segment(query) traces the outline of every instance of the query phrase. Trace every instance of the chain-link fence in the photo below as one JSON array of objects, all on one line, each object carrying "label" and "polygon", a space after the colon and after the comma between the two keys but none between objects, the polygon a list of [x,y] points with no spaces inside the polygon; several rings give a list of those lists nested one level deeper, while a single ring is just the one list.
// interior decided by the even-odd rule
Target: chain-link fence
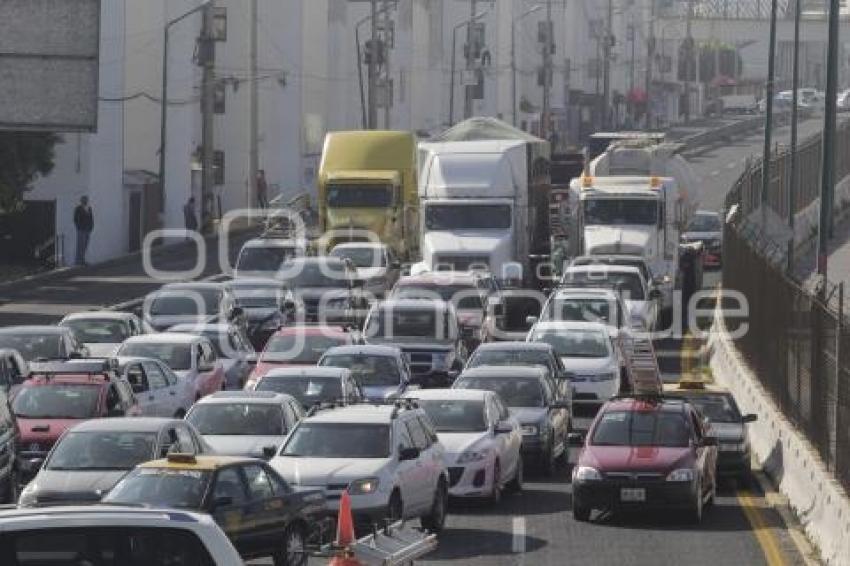
[{"label": "chain-link fence", "polygon": [[[843,284],[820,282],[819,288],[809,290],[786,274],[786,244],[771,240],[758,224],[747,217],[760,206],[762,163],[754,160],[727,196],[726,209],[738,204],[739,209],[734,221],[725,225],[723,245],[723,288],[741,292],[748,300],[747,332],[737,342],[738,347],[761,382],[785,415],[804,433],[845,488],[850,492],[850,319],[846,316]],[[820,137],[813,137],[799,146],[798,161],[798,179],[794,210],[800,212],[819,198],[821,147]],[[787,150],[778,152],[772,164],[768,203],[782,218],[787,218],[790,156]],[[850,126],[843,124],[836,137],[836,180],[850,175],[850,160],[844,158],[850,148]]]}]

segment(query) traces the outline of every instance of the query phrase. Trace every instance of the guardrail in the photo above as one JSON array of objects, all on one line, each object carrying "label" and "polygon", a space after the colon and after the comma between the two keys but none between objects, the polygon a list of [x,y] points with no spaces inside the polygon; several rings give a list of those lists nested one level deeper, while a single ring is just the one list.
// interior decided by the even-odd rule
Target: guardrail
[{"label": "guardrail", "polygon": [[[681,143],[685,146],[686,150],[692,150],[735,137],[750,133],[755,130],[764,126],[765,118],[763,115],[757,115],[750,118],[746,118],[718,128],[707,130],[681,140]],[[782,125],[788,121],[790,117],[790,113],[776,113],[774,119],[774,126]]]}]

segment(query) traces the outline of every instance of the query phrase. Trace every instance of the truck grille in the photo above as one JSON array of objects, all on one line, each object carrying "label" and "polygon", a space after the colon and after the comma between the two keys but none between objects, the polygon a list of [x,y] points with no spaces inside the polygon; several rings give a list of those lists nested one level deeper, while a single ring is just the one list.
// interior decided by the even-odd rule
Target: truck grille
[{"label": "truck grille", "polygon": [[445,271],[449,270],[460,271],[467,271],[474,267],[480,269],[489,270],[489,256],[439,255],[434,258],[435,269],[438,271]]}]

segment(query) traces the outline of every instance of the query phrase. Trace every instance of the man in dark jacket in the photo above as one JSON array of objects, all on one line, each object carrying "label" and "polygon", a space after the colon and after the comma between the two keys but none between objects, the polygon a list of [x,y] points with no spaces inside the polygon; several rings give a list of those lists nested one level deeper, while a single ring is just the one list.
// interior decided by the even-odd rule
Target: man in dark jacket
[{"label": "man in dark jacket", "polygon": [[86,258],[86,253],[91,233],[94,227],[93,213],[87,196],[82,196],[79,203],[74,210],[74,223],[77,233],[76,250],[75,265],[87,265]]},{"label": "man in dark jacket", "polygon": [[198,227],[198,222],[195,210],[195,199],[193,195],[184,206],[183,211],[186,230],[193,231],[197,231]]}]

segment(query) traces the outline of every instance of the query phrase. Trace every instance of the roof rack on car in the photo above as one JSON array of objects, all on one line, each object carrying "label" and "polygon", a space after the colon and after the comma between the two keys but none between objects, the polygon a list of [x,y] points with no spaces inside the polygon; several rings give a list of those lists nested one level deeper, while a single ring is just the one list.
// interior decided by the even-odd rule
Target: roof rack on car
[{"label": "roof rack on car", "polygon": [[113,373],[118,372],[118,361],[114,358],[106,358],[102,359],[65,359],[37,360],[31,364],[31,374],[39,376],[51,377],[55,375],[66,374],[77,374],[104,375],[108,380]]}]

